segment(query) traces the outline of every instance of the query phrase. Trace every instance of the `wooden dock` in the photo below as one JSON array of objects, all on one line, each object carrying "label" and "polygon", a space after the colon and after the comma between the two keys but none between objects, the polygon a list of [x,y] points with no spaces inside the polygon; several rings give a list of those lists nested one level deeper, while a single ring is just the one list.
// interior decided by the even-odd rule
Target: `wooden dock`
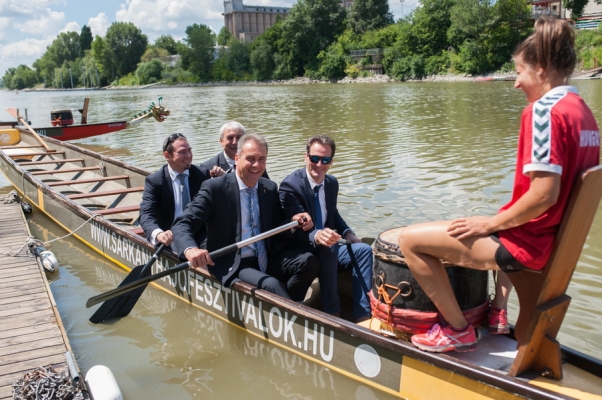
[{"label": "wooden dock", "polygon": [[[52,365],[57,371],[68,371],[65,354],[70,348],[53,298],[42,268],[38,264],[35,258],[27,257],[15,257],[0,253],[0,399],[12,399],[12,384],[26,373],[40,366]],[[0,204],[0,250],[9,251],[16,251],[25,243],[30,233],[19,204]]]}]

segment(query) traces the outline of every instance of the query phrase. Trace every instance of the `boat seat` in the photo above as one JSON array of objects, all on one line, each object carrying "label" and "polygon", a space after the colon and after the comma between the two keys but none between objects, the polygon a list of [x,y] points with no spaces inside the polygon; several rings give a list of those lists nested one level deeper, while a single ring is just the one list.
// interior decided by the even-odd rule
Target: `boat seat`
[{"label": "boat seat", "polygon": [[0,147],[2,150],[11,149],[21,149],[40,148],[44,148],[44,146],[40,145],[22,145],[24,146],[16,145],[8,145],[6,146],[0,146]]},{"label": "boat seat", "polygon": [[68,169],[50,170],[37,171],[33,172],[31,170],[27,171],[34,175],[54,174],[63,173],[82,172],[87,171],[100,170],[103,168],[100,166],[93,166],[91,167],[72,168]]},{"label": "boat seat", "polygon": [[85,193],[69,195],[67,197],[73,200],[95,197],[107,196],[124,194],[128,193],[141,192],[144,190],[144,187],[130,187],[132,188],[127,188],[116,190],[97,192]]},{"label": "boat seat", "polygon": [[100,177],[92,178],[75,180],[61,181],[49,183],[48,186],[52,186],[71,185],[84,184],[89,183],[100,182],[120,180],[125,180],[129,182],[129,175],[119,175],[115,176]]},{"label": "boat seat", "polygon": [[124,213],[139,211],[140,207],[139,205],[134,205],[132,206],[128,206],[120,207],[95,210],[93,212],[100,215],[108,215]]},{"label": "boat seat", "polygon": [[41,158],[48,156],[65,155],[65,151],[54,151],[52,152],[45,153],[37,152],[30,152],[16,153],[8,152],[7,155],[12,158],[25,157],[34,157],[41,156]]},{"label": "boat seat", "polygon": [[23,165],[37,165],[54,164],[75,163],[82,163],[82,165],[85,165],[84,160],[83,158],[74,158],[72,159],[59,159],[55,160],[35,161],[29,161],[27,160],[19,161],[18,164]]},{"label": "boat seat", "polygon": [[144,231],[142,227],[137,227],[129,231],[140,236],[144,236],[145,235]]},{"label": "boat seat", "polygon": [[560,345],[556,338],[571,299],[566,292],[597,210],[602,194],[602,165],[589,169],[581,174],[573,190],[556,237],[552,254],[545,268],[539,273],[524,271],[509,273],[508,276],[514,285],[519,300],[520,312],[515,328],[515,336],[518,342],[518,352],[509,372],[510,376],[517,376],[528,370],[533,370],[549,378],[560,380],[562,376],[562,365]]}]

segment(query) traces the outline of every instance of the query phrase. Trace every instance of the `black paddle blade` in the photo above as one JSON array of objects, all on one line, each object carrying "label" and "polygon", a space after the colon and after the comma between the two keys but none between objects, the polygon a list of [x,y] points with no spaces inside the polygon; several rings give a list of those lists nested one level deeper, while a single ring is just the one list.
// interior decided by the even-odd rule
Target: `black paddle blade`
[{"label": "black paddle blade", "polygon": [[[129,314],[144,291],[147,286],[143,286],[121,296],[105,301],[91,317],[89,321],[95,324],[103,322],[110,319],[126,317]],[[134,268],[124,280],[120,283],[119,287],[120,287],[150,275],[152,270],[148,268],[143,272],[145,265],[141,265]]]},{"label": "black paddle blade", "polygon": [[[146,287],[146,285],[116,297],[105,301],[94,314],[90,317],[89,321],[95,324],[111,319],[124,317],[129,314],[144,291]],[[131,270],[124,280],[120,283],[118,287],[126,285],[151,275],[152,269],[150,268],[166,246],[162,244],[148,262],[144,265],[140,265]]]}]

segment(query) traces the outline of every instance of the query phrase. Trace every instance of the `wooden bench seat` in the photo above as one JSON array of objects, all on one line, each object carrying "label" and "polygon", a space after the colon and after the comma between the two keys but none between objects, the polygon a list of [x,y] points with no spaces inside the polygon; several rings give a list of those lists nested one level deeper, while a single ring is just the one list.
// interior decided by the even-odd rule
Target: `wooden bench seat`
[{"label": "wooden bench seat", "polygon": [[117,175],[115,176],[101,177],[85,179],[64,181],[51,182],[46,185],[54,187],[55,186],[68,185],[73,185],[90,183],[99,182],[111,181],[120,180],[129,180],[129,175]]},{"label": "wooden bench seat", "polygon": [[116,195],[131,193],[138,192],[142,192],[144,189],[144,187],[134,187],[128,188],[123,189],[106,191],[85,193],[77,194],[67,195],[67,197],[73,200],[90,198],[94,197],[98,197]]},{"label": "wooden bench seat", "polygon": [[82,158],[74,158],[70,159],[59,159],[55,160],[35,161],[18,161],[17,164],[22,165],[37,165],[54,164],[75,163],[82,163],[82,165],[86,165],[84,163],[84,159]]},{"label": "wooden bench seat", "polygon": [[560,345],[556,338],[571,299],[566,292],[597,210],[602,194],[602,166],[597,166],[582,173],[573,190],[555,241],[553,252],[545,268],[538,275],[528,271],[509,272],[508,276],[514,285],[519,300],[520,312],[515,328],[515,336],[518,342],[518,353],[509,372],[510,376],[517,376],[530,369],[552,379],[562,379],[562,365]]},{"label": "wooden bench seat", "polygon": [[67,173],[80,172],[97,170],[101,170],[103,168],[99,166],[91,166],[93,167],[89,167],[73,168],[69,169],[47,170],[31,172],[29,172],[33,175],[58,174],[61,173]]},{"label": "wooden bench seat", "polygon": [[2,150],[11,149],[21,149],[40,148],[44,148],[44,146],[40,145],[26,145],[22,146],[16,145],[8,145],[6,146],[0,146],[0,147]]},{"label": "wooden bench seat", "polygon": [[133,205],[135,206],[130,206],[111,208],[95,210],[93,210],[94,213],[105,216],[106,215],[118,214],[122,213],[126,213],[130,212],[139,211],[140,207],[139,205]]},{"label": "wooden bench seat", "polygon": [[43,157],[48,156],[65,155],[65,151],[55,151],[53,152],[32,152],[26,153],[28,152],[20,153],[8,153],[9,157],[13,158],[20,157],[36,157],[41,156]]}]

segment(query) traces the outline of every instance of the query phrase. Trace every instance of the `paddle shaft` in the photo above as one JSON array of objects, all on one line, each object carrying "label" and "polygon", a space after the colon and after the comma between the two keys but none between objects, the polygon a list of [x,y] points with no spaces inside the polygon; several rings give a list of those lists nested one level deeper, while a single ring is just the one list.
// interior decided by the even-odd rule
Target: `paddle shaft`
[{"label": "paddle shaft", "polygon": [[[89,308],[97,304],[118,296],[154,281],[186,269],[190,268],[190,262],[185,262],[155,274],[96,296],[89,298],[85,306]],[[257,241],[262,240],[279,233],[298,226],[298,221],[293,221],[289,223],[244,240],[209,253],[210,258],[216,258],[228,253],[235,251],[240,248],[247,246]]]},{"label": "paddle shaft", "polygon": [[46,143],[24,119],[17,113],[16,109],[12,108],[6,108],[6,111],[20,122],[31,132],[39,143],[44,147],[47,152],[53,152],[56,150],[51,149]]}]

